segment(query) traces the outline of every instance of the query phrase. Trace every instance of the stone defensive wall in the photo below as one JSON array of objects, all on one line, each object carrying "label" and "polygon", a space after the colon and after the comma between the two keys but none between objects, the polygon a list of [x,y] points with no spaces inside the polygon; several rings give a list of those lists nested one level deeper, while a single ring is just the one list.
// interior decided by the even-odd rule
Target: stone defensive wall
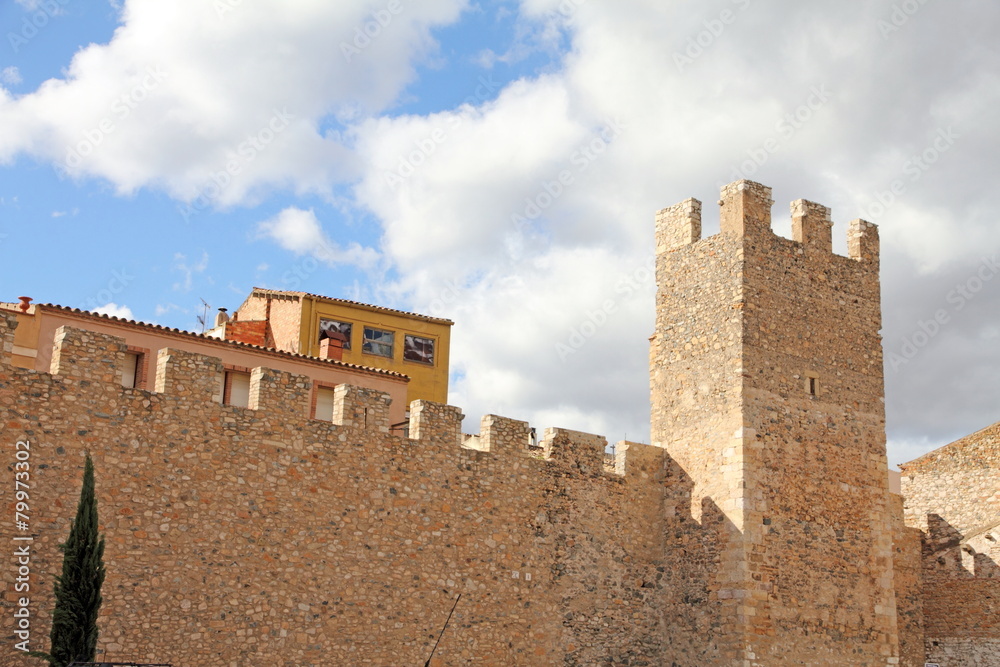
[{"label": "stone defensive wall", "polygon": [[215,402],[219,359],[171,349],[159,351],[154,392],[121,387],[120,376],[125,346],[121,338],[67,327],[58,330],[50,373],[11,367],[14,315],[0,312],[0,428],[4,547],[0,666],[44,665],[18,649],[47,650],[55,576],[61,569],[61,553],[79,497],[85,452],[93,456],[106,566],[98,660],[167,662],[188,667],[272,665],[424,665],[439,638],[433,665],[661,664],[668,636],[663,625],[665,554],[669,522],[663,509],[664,455],[657,447],[620,442],[612,469],[605,464],[605,438],[549,428],[537,447],[529,447],[529,424],[496,416],[485,416],[474,448],[462,446],[460,409],[419,401],[412,403],[409,439],[389,434],[387,394],[346,385],[338,387],[332,424],[308,418],[310,383],[306,377],[260,367],[253,371],[249,410]]},{"label": "stone defensive wall", "polygon": [[946,665],[958,664],[979,667],[1000,664],[1000,423],[925,455],[902,466],[902,488],[905,495],[905,517],[907,525],[923,532],[922,585],[923,616],[925,620],[928,661]]}]

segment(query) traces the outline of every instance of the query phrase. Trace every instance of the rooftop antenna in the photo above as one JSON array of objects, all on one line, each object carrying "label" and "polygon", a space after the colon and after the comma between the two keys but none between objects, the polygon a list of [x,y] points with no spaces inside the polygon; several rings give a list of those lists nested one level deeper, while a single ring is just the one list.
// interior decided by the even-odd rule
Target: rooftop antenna
[{"label": "rooftop antenna", "polygon": [[202,326],[201,333],[204,334],[206,330],[207,326],[207,316],[209,311],[211,307],[202,297],[200,300],[203,305],[203,314],[197,317],[197,319]]}]

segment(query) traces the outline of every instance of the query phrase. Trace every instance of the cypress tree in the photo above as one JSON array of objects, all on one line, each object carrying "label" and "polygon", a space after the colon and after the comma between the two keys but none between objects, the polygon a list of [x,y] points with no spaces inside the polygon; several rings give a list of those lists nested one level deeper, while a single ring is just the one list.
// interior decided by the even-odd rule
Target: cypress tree
[{"label": "cypress tree", "polygon": [[101,589],[105,576],[103,561],[104,539],[98,532],[98,514],[94,486],[94,470],[89,452],[86,458],[83,485],[75,519],[71,525],[69,537],[60,547],[64,554],[62,575],[57,577],[55,585],[55,605],[50,636],[51,644],[50,652],[46,657],[54,667],[65,667],[75,661],[90,662],[94,660],[98,634],[97,619],[102,600]]}]

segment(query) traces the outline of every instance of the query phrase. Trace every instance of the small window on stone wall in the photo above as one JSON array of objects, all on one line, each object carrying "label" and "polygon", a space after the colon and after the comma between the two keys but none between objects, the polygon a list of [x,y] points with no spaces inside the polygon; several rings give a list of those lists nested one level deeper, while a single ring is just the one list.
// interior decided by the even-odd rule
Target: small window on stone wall
[{"label": "small window on stone wall", "polygon": [[139,374],[141,355],[135,353],[129,352],[125,354],[123,371],[122,376],[122,386],[128,388],[135,388],[138,386],[137,381]]},{"label": "small window on stone wall", "polygon": [[319,420],[328,421],[333,421],[335,391],[333,387],[316,387],[315,396],[315,405],[314,418]]},{"label": "small window on stone wall", "polygon": [[818,374],[813,372],[806,372],[804,377],[805,381],[804,384],[805,384],[804,388],[807,394],[814,397],[818,396],[820,392],[820,379]]},{"label": "small window on stone wall", "polygon": [[250,383],[250,374],[245,372],[233,371],[225,371],[225,381],[223,403],[227,405],[244,408],[249,407]]}]

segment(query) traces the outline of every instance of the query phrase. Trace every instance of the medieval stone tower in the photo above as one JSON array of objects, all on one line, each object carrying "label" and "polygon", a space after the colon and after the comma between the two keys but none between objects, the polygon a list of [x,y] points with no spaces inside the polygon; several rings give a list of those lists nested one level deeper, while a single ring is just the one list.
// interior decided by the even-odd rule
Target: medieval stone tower
[{"label": "medieval stone tower", "polygon": [[668,451],[667,510],[673,596],[664,613],[676,664],[723,665],[787,664],[845,666],[898,664],[899,659],[885,440],[883,364],[880,331],[879,241],[876,227],[858,219],[849,224],[849,258],[832,253],[830,210],[804,199],[792,203],[793,241],[771,232],[771,188],[742,180],[721,189],[721,234],[701,239],[701,203],[693,198],[657,213],[656,227],[658,291],[656,329],[651,346],[652,440]]}]

